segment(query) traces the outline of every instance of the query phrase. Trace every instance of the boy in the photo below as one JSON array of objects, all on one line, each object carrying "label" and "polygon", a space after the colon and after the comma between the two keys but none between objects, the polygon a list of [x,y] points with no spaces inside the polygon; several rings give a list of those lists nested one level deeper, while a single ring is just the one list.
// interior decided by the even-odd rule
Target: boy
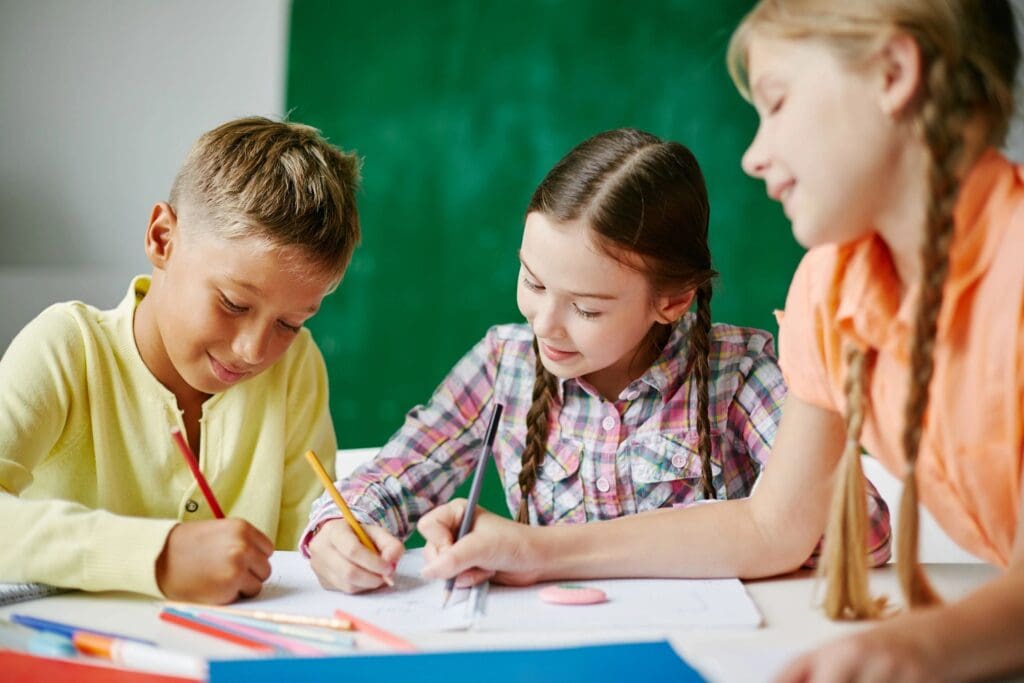
[{"label": "boy", "polygon": [[[0,581],[36,581],[88,590],[127,590],[181,600],[224,603],[257,593],[270,573],[269,557],[274,548],[294,548],[318,486],[302,455],[307,448],[331,456],[337,446],[328,410],[326,373],[321,355],[303,324],[340,280],[360,236],[355,197],[359,160],[328,145],[312,127],[248,117],[227,123],[200,137],[174,181],[169,200],[153,206],[144,243],[153,274],[135,278],[118,308],[104,312],[78,302],[55,304],[26,326],[0,360],[0,527]],[[169,434],[177,426],[185,435],[227,518],[215,520]]]}]

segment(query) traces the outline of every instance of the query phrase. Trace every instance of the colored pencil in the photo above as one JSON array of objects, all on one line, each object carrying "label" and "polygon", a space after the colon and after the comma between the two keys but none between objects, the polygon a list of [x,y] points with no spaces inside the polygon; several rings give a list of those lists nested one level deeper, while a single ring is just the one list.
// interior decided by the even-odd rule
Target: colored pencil
[{"label": "colored pencil", "polygon": [[[305,454],[306,459],[338,507],[347,523],[359,539],[363,546],[375,554],[380,555],[379,549],[373,541],[367,534],[349,508],[313,450],[308,450]],[[390,577],[383,577],[384,582],[389,586],[393,586],[395,581]]]},{"label": "colored pencil", "polygon": [[264,632],[275,633],[288,637],[293,637],[333,647],[351,648],[353,640],[351,635],[342,636],[336,630],[327,631],[317,628],[276,623],[258,619],[234,612],[223,612],[219,610],[212,610],[189,608],[175,608],[181,611],[200,618],[207,618],[211,616],[233,623],[257,629]]},{"label": "colored pencil", "polygon": [[187,614],[166,608],[159,613],[159,619],[179,626],[256,650],[268,652],[276,652],[279,648],[264,641],[245,636],[240,633],[229,629],[219,628],[200,619]]},{"label": "colored pencil", "polygon": [[199,468],[197,459],[188,444],[181,431],[177,426],[171,429],[171,436],[177,445],[179,450],[186,461],[201,491],[213,513],[217,519],[223,519],[225,516],[206,479]]},{"label": "colored pencil", "polygon": [[[492,412],[488,426],[480,457],[476,465],[466,508],[463,515],[456,539],[456,543],[472,530],[483,481],[485,469],[492,449],[503,408],[502,404],[496,403]],[[455,580],[454,576],[446,581],[443,598],[442,608],[446,605],[454,588]]]},{"label": "colored pencil", "polygon": [[310,626],[341,631],[352,631],[352,625],[350,621],[328,617],[320,617],[254,610],[249,610],[238,608],[172,601],[165,601],[164,605],[180,610],[207,611],[240,616],[275,623],[302,626]]},{"label": "colored pencil", "polygon": [[22,614],[10,614],[11,622],[39,631],[54,633],[71,639],[76,632],[86,632],[107,637],[123,639],[150,645],[157,645],[151,641],[86,627],[77,626]]},{"label": "colored pencil", "polygon": [[416,646],[410,642],[390,632],[376,626],[351,614],[336,609],[335,614],[337,617],[351,621],[356,630],[369,636],[383,644],[389,646],[398,651],[412,652],[417,650]]}]

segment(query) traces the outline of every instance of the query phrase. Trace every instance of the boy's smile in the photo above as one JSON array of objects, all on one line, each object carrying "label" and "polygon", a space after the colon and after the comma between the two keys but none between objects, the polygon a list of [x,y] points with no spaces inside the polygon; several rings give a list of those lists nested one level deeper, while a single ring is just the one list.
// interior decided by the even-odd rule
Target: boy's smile
[{"label": "boy's smile", "polygon": [[318,309],[323,298],[335,284],[337,277],[320,273],[299,247],[275,245],[260,237],[222,238],[201,227],[182,227],[168,205],[158,205],[147,238],[147,251],[154,266],[151,288],[136,310],[135,335],[140,354],[155,377],[178,397],[179,403],[200,401],[254,376],[271,366],[285,353],[307,319]]}]

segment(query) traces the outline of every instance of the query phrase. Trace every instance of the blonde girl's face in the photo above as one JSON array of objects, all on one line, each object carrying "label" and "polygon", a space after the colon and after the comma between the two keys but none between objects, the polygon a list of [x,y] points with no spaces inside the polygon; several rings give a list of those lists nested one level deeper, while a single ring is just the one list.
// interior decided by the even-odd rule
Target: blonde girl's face
[{"label": "blonde girl's face", "polygon": [[518,306],[536,336],[543,366],[559,378],[582,377],[606,398],[613,399],[645,369],[651,358],[637,351],[654,323],[659,319],[646,276],[603,253],[593,241],[593,233],[582,221],[558,223],[535,211],[527,216],[520,253],[521,264],[517,292]]},{"label": "blonde girl's face", "polygon": [[752,100],[761,120],[756,135],[742,159],[743,170],[753,177],[764,180],[769,196],[782,204],[786,216],[791,220],[794,236],[805,247],[856,240],[871,231],[886,203],[886,172],[895,167],[899,132],[880,100],[885,85],[882,70],[867,66],[855,69],[840,62],[836,54],[823,43],[812,40],[786,40],[754,35],[748,45],[748,71]]}]

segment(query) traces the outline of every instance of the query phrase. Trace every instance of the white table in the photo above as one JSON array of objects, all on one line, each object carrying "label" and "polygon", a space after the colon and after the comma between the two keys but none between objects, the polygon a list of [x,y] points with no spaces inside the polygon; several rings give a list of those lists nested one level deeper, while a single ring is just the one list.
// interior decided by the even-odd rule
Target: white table
[{"label": "white table", "polygon": [[[634,624],[618,632],[602,631],[498,633],[494,632],[437,633],[413,639],[425,650],[454,650],[585,644],[666,637],[686,660],[714,681],[764,681],[789,656],[824,641],[866,626],[862,623],[832,622],[812,602],[816,581],[812,573],[805,571],[783,577],[747,582],[746,587],[764,617],[765,625],[759,629],[722,629],[710,631],[653,631]],[[251,656],[250,650],[158,620],[159,603],[149,598],[123,593],[72,593],[0,608],[0,618],[16,612],[135,635],[153,640],[169,648],[193,652],[203,657],[220,658]],[[935,564],[926,569],[945,600],[956,600],[997,574],[996,568],[979,564]],[[872,589],[900,604],[895,568],[888,567],[871,571]]]}]

